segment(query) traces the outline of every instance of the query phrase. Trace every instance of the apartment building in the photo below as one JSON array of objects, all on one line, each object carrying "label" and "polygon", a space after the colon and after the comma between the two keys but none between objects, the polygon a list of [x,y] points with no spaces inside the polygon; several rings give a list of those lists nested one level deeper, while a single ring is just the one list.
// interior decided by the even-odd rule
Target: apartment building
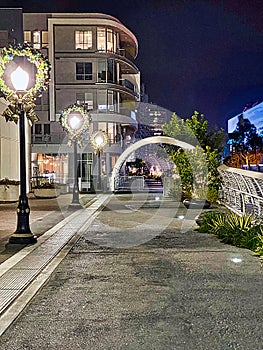
[{"label": "apartment building", "polygon": [[[6,123],[5,118],[0,116],[0,174],[0,179],[8,178],[14,180],[19,180],[19,129],[17,125],[10,122]],[[22,11],[22,9],[10,9],[6,8],[4,9],[0,9],[0,48],[7,46],[14,43],[23,41]],[[8,104],[0,90],[0,115],[7,108]],[[30,140],[27,136],[27,151],[30,147]],[[27,167],[30,168],[30,163],[29,152],[28,154],[28,162]]]},{"label": "apartment building", "polygon": [[[23,21],[24,41],[28,42],[48,56],[51,66],[51,79],[48,92],[36,101],[36,112],[40,119],[38,123],[34,124],[32,132],[32,175],[42,175],[55,174],[57,181],[64,182],[72,178],[72,149],[67,146],[67,138],[60,125],[59,120],[61,112],[71,104],[80,104],[85,106],[91,118],[91,123],[82,148],[79,151],[79,162],[78,173],[80,190],[90,190],[92,176],[96,177],[99,168],[104,175],[109,175],[118,157],[125,147],[132,141],[134,133],[137,129],[136,112],[136,104],[140,98],[140,72],[134,62],[138,52],[138,45],[137,40],[133,33],[114,17],[108,15],[96,13],[23,13]],[[89,142],[89,135],[98,130],[104,130],[108,136],[108,143],[105,147],[101,157],[101,167],[98,166],[94,151]]]}]

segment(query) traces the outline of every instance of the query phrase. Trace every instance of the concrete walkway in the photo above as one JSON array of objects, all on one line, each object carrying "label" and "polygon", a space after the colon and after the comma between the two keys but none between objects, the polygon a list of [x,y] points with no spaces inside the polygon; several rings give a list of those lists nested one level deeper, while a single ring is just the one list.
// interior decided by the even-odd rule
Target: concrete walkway
[{"label": "concrete walkway", "polygon": [[[262,328],[263,294],[262,268],[259,259],[250,251],[222,244],[212,235],[199,233],[193,230],[182,230],[182,221],[188,216],[184,208],[168,205],[153,205],[155,201],[127,196],[113,196],[103,211],[97,213],[96,217],[82,229],[70,246],[66,246],[57,257],[60,262],[48,281],[0,338],[0,350],[44,349],[98,349],[165,350],[169,349],[182,350],[223,350],[227,349],[248,350],[263,350]],[[195,216],[192,211],[188,217]]]}]

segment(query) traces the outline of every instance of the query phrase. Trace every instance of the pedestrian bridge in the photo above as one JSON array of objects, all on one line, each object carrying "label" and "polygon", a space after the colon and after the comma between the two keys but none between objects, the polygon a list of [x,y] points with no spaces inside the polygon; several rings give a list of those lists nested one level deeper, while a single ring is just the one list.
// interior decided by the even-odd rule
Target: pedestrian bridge
[{"label": "pedestrian bridge", "polygon": [[110,185],[111,191],[114,191],[119,188],[120,182],[120,171],[124,163],[131,154],[141,147],[150,144],[156,144],[160,143],[174,145],[178,146],[184,149],[194,149],[194,146],[185,142],[178,140],[177,139],[165,136],[151,136],[153,137],[148,137],[138,141],[135,143],[131,145],[121,154],[116,163],[113,169],[111,180],[111,184]]},{"label": "pedestrian bridge", "polygon": [[263,216],[263,173],[252,171],[245,170],[237,168],[228,167],[224,165],[219,166],[219,171],[222,177],[222,188],[220,194],[221,202],[227,207],[238,214],[241,215],[245,213],[254,215],[259,218]]}]

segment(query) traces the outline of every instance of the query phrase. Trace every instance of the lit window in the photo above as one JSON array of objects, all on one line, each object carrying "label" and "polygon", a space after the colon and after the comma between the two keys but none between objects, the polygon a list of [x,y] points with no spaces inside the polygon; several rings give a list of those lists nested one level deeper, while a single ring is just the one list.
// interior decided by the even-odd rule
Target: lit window
[{"label": "lit window", "polygon": [[92,48],[92,31],[75,31],[75,48],[78,49],[88,49]]},{"label": "lit window", "polygon": [[77,63],[76,64],[76,79],[79,80],[92,80],[92,63],[90,62],[79,62]]},{"label": "lit window", "polygon": [[107,29],[107,51],[109,52],[113,52],[113,31],[111,29]]},{"label": "lit window", "polygon": [[36,49],[40,49],[41,47],[41,32],[39,31],[34,31],[33,34],[33,47]]},{"label": "lit window", "polygon": [[106,130],[107,126],[106,122],[98,122],[98,130],[106,131],[107,129]]},{"label": "lit window", "polygon": [[97,49],[100,51],[106,51],[106,41],[105,32],[105,28],[98,27],[97,30]]},{"label": "lit window", "polygon": [[31,43],[31,31],[24,31],[24,42]]},{"label": "lit window", "polygon": [[98,27],[97,30],[97,48],[99,51],[116,52],[117,48],[117,36],[115,32],[114,33],[112,29],[107,29],[100,27]]},{"label": "lit window", "polygon": [[46,31],[42,31],[42,48],[47,48],[48,46],[48,32]]}]

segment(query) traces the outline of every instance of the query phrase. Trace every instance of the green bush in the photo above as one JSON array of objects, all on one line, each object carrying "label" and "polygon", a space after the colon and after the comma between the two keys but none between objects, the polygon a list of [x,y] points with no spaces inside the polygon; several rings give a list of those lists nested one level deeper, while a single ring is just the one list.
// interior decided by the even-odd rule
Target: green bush
[{"label": "green bush", "polygon": [[19,185],[20,183],[21,182],[17,180],[7,179],[9,178],[5,178],[0,180],[0,185]]},{"label": "green bush", "polygon": [[54,183],[44,182],[32,188],[43,189],[54,189],[59,187]]},{"label": "green bush", "polygon": [[208,186],[206,197],[207,200],[212,203],[217,203],[219,199],[218,190],[217,188],[209,187]]},{"label": "green bush", "polygon": [[257,222],[253,216],[246,215],[240,216],[234,213],[221,213],[215,212],[209,211],[211,212],[204,213],[197,222],[199,225],[198,232],[207,232],[215,234],[223,243],[230,244],[235,246],[249,249],[253,251],[258,255],[263,255],[263,225]]},{"label": "green bush", "polygon": [[208,212],[203,212],[196,221],[199,226],[197,230],[202,233],[210,233],[212,228],[212,223],[214,219],[218,219],[221,215],[225,215],[223,213],[214,211],[206,211]]}]

